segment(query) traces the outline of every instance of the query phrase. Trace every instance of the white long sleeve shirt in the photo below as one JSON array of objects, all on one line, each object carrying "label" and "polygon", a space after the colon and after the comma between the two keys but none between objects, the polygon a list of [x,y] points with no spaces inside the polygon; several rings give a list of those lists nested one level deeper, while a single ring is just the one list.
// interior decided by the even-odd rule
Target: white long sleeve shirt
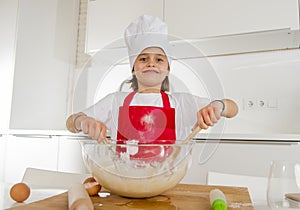
[{"label": "white long sleeve shirt", "polygon": [[[203,98],[186,93],[171,93],[173,94],[168,94],[170,102],[171,107],[176,109],[175,110],[176,139],[181,140],[186,138],[197,121],[197,113],[200,109],[209,104],[210,100],[207,98]],[[108,95],[99,101],[95,104],[88,108],[83,111],[85,114],[98,120],[104,123],[107,127],[110,132],[112,139],[116,139],[118,126],[118,121],[119,107],[123,105],[124,98],[130,93],[126,92],[115,92]],[[130,106],[154,106],[161,107],[163,106],[161,94],[159,93],[136,93],[131,101]]]}]

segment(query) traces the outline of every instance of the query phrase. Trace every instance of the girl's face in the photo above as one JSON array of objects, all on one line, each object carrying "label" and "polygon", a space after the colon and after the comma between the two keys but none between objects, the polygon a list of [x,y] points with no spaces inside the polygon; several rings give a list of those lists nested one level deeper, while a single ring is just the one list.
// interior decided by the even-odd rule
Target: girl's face
[{"label": "girl's face", "polygon": [[142,51],[140,55],[137,58],[134,64],[134,69],[133,73],[136,77],[138,82],[138,91],[141,92],[159,92],[161,88],[162,83],[166,76],[168,76],[169,72],[169,67],[168,60],[164,52],[161,48],[155,47],[149,47]]}]

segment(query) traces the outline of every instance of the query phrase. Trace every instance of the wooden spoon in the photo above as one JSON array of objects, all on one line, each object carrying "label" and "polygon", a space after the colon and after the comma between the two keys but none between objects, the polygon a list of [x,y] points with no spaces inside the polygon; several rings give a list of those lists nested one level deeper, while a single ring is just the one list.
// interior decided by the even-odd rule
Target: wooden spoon
[{"label": "wooden spoon", "polygon": [[187,136],[185,140],[184,139],[183,144],[189,143],[201,130],[201,127],[200,129],[199,125],[192,131],[193,132],[188,135],[190,136]]},{"label": "wooden spoon", "polygon": [[[202,129],[198,126],[192,131],[193,132],[188,135],[190,136],[187,136],[185,140],[183,140],[182,144],[188,144],[200,131]],[[172,155],[167,158],[170,159],[171,159],[171,158],[175,160],[179,153],[181,149],[181,147],[177,147],[177,145],[174,149],[174,150]]]}]

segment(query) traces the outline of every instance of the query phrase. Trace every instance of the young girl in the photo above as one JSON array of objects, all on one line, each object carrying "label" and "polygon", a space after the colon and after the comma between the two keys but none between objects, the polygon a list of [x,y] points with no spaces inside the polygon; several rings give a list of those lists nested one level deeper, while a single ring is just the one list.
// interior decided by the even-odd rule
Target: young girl
[{"label": "young girl", "polygon": [[238,108],[235,102],[229,99],[216,100],[211,102],[206,98],[202,98],[186,93],[175,93],[169,94],[169,83],[168,76],[170,72],[171,56],[170,58],[168,37],[166,24],[159,19],[155,17],[145,15],[140,17],[129,25],[125,32],[125,39],[127,46],[132,73],[131,87],[134,91],[130,93],[120,92],[116,92],[108,95],[99,101],[94,105],[79,113],[71,115],[67,120],[67,127],[69,131],[76,133],[81,131],[99,142],[106,140],[106,133],[108,128],[111,132],[111,138],[122,142],[128,140],[133,139],[138,140],[143,143],[158,143],[162,140],[167,140],[167,143],[174,143],[176,139],[185,139],[187,136],[187,130],[195,129],[196,126],[205,129],[216,124],[221,117],[232,118],[238,113]]}]

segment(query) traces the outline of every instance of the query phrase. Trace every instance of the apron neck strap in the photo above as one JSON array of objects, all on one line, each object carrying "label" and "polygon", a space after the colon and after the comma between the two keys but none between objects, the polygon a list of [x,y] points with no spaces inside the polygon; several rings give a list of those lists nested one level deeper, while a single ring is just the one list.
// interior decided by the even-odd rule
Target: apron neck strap
[{"label": "apron neck strap", "polygon": [[[170,104],[168,95],[163,91],[160,91],[161,93],[163,103],[163,107],[166,108],[170,109],[168,108],[170,108]],[[130,93],[125,99],[123,103],[123,106],[129,106],[134,96],[137,92],[138,91],[134,91]]]},{"label": "apron neck strap", "polygon": [[170,109],[170,103],[168,95],[163,91],[161,91],[162,99],[164,108],[166,108]]}]

